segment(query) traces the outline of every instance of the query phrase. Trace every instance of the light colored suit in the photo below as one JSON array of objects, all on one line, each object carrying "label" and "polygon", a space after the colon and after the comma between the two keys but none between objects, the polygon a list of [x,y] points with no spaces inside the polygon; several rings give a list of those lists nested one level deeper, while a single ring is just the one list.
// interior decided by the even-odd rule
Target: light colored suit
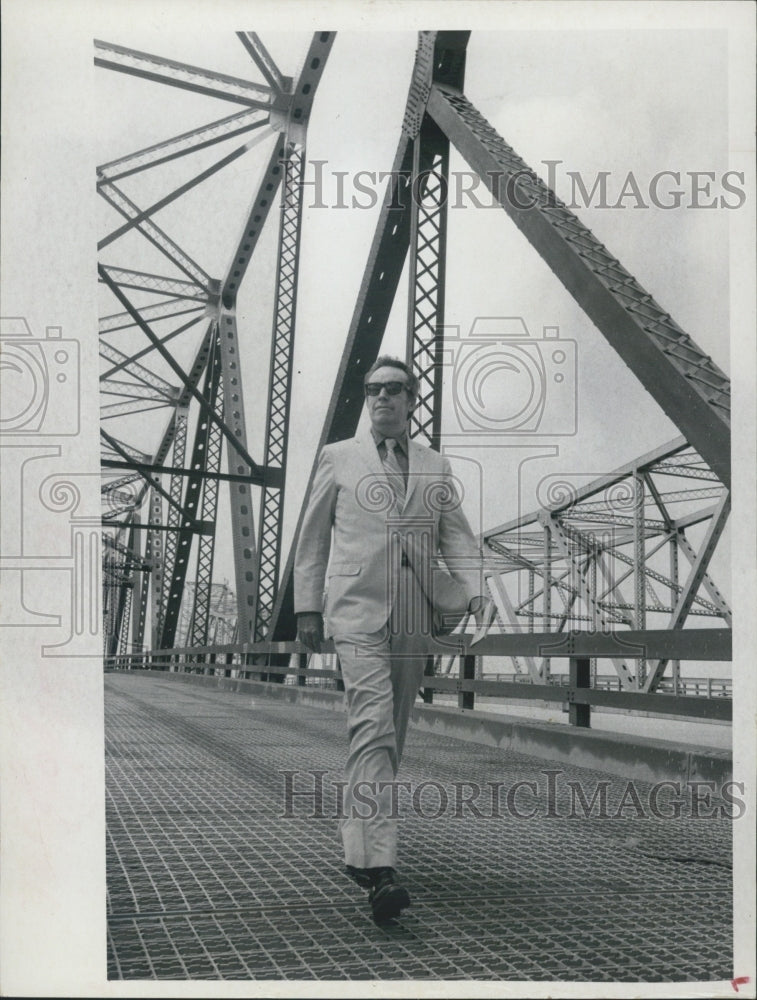
[{"label": "light colored suit", "polygon": [[[461,489],[444,456],[412,440],[408,441],[408,480],[405,501],[400,511],[394,504],[379,453],[370,433],[363,438],[355,438],[329,445],[322,450],[300,536],[294,570],[295,610],[325,612],[327,634],[374,632],[388,621],[397,592],[402,551],[406,554],[421,589],[434,610],[438,624],[441,615],[462,615],[471,598],[482,593],[481,555],[461,506]],[[323,608],[328,568],[328,602]]]},{"label": "light colored suit", "polygon": [[[393,815],[390,789],[400,762],[409,715],[422,680],[432,623],[438,627],[443,616],[453,625],[461,617],[471,598],[482,593],[481,555],[461,506],[461,488],[452,474],[447,458],[409,439],[407,488],[404,503],[397,507],[374,438],[369,434],[323,447],[297,547],[294,576],[296,612],[325,612],[326,635],[333,635],[342,670],[348,711],[349,753],[346,765],[345,817],[340,825],[346,864],[361,868],[395,865],[397,850],[397,817]],[[356,811],[356,789],[364,794]],[[364,806],[366,793],[377,807]]]}]

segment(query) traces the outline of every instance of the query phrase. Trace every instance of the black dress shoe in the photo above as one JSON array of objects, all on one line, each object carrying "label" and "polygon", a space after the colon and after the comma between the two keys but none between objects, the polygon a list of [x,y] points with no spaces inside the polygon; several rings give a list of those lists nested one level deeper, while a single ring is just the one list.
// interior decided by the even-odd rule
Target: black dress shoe
[{"label": "black dress shoe", "polygon": [[369,893],[369,901],[372,911],[374,921],[379,924],[395,918],[404,909],[410,906],[410,897],[407,889],[396,882],[394,869],[389,868],[374,870],[373,883]]},{"label": "black dress shoe", "polygon": [[371,869],[362,868],[358,868],[350,865],[346,865],[346,874],[351,878],[362,888],[367,889],[371,889],[374,883],[374,879],[371,873]]}]

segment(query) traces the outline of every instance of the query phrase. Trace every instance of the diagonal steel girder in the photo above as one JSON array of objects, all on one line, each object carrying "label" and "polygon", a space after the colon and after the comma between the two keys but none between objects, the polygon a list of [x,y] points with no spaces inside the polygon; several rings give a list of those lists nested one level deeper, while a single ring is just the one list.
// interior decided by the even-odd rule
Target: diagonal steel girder
[{"label": "diagonal steel girder", "polygon": [[251,522],[252,507],[248,497],[232,490],[232,522],[235,540],[235,572],[239,613],[239,640],[244,641],[266,634],[278,583],[283,514],[294,337],[307,127],[315,95],[334,40],[334,32],[317,32],[313,35],[302,70],[286,103],[286,114],[278,111],[276,120],[282,128],[254,200],[246,225],[222,286],[220,323],[226,421],[233,425],[238,440],[246,440],[240,357],[236,325],[236,297],[279,186],[284,182],[280,219],[275,301],[272,329],[271,368],[264,447],[266,465],[280,470],[282,478],[277,489],[272,481],[264,486],[261,498],[257,552]]},{"label": "diagonal steel girder", "polygon": [[[335,383],[286,564],[281,575],[268,636],[274,639],[292,638],[296,632],[294,609],[293,578],[294,557],[304,514],[314,479],[318,454],[324,445],[354,434],[363,409],[363,378],[379,350],[409,248],[412,212],[410,184],[414,159],[414,138],[420,129],[433,76],[440,80],[448,79],[452,83],[461,78],[465,47],[451,37],[462,33],[450,32],[450,50],[431,49],[420,39],[406,105],[402,131],[387,182],[385,195],[370,248]],[[437,38],[445,33],[431,33]]]},{"label": "diagonal steel girder", "polygon": [[[164,590],[160,597],[160,604],[158,628],[158,634],[162,635],[169,601],[170,588],[169,584],[172,577],[176,561],[178,528],[182,517],[182,494],[184,479],[174,472],[169,478],[169,494],[174,502],[167,511],[167,525],[169,529],[166,535],[164,549]],[[188,424],[188,407],[176,406],[173,418],[174,425],[172,459],[175,467],[179,468],[184,465]]]},{"label": "diagonal steel girder", "polygon": [[280,93],[287,92],[292,84],[292,78],[284,76],[280,71],[258,34],[252,31],[238,31],[237,35],[240,40],[271,88]]},{"label": "diagonal steel girder", "polygon": [[427,111],[489,188],[491,193],[651,395],[727,487],[730,482],[730,381],[564,204],[503,139],[464,96],[435,83],[428,98]]},{"label": "diagonal steel girder", "polygon": [[132,315],[138,325],[181,381],[182,384],[200,405],[201,408],[211,420],[217,423],[225,437],[232,447],[248,465],[251,472],[260,473],[259,467],[250,456],[245,448],[232,431],[209,405],[194,386],[192,379],[182,369],[156,336],[147,323],[143,320],[120,288],[114,284],[102,267],[98,264],[98,269],[104,278],[105,282],[113,293]]},{"label": "diagonal steel girder", "polygon": [[[178,389],[149,369],[141,365],[128,355],[101,339],[99,345],[100,356],[110,361],[115,362],[119,370],[125,370],[154,392],[173,402]],[[106,380],[110,372],[101,375],[101,383]]]},{"label": "diagonal steel girder", "polygon": [[[184,298],[195,299],[205,304],[208,300],[208,289],[196,280],[188,280],[109,265],[102,265],[113,282],[121,286],[177,298]],[[122,317],[129,314],[118,314]]]},{"label": "diagonal steel girder", "polygon": [[470,31],[420,32],[411,89],[416,95],[415,106],[406,112],[402,128],[413,138],[413,160],[410,192],[411,216],[406,345],[406,360],[418,378],[419,390],[410,425],[411,436],[423,435],[434,449],[440,450],[441,435],[448,196],[449,140],[425,111],[425,103],[433,83],[443,81],[445,85],[461,92],[464,84],[465,57]]},{"label": "diagonal steel girder", "polygon": [[95,65],[214,97],[253,107],[266,109],[272,104],[272,94],[270,88],[246,80],[99,40],[95,40]]},{"label": "diagonal steel girder", "polygon": [[[166,563],[161,602],[164,609],[158,632],[160,648],[172,648],[174,642],[193,539],[197,535],[214,535],[215,517],[215,504],[210,512],[211,531],[206,530],[205,510],[197,517],[208,480],[204,476],[210,458],[212,471],[217,471],[217,440],[214,448],[210,447],[211,435],[220,437],[218,426],[207,419],[199,419],[196,425],[190,465],[191,473],[187,478],[179,518],[167,525],[174,530],[167,533],[165,547],[167,555],[170,546],[174,554],[170,566]],[[211,350],[206,369],[202,395],[209,411],[217,411],[220,406],[220,390],[221,369],[218,354],[217,330],[213,335]],[[207,579],[196,581],[194,596],[196,602],[198,589],[205,592],[210,585],[209,574]],[[218,483],[215,479],[211,486],[216,495]]]},{"label": "diagonal steel girder", "polygon": [[[286,469],[295,325],[298,269],[306,152],[304,144],[288,143],[281,207],[278,262],[276,284],[265,441],[264,463]],[[258,539],[257,586],[255,609],[255,639],[260,640],[266,637],[275,598],[280,568],[282,526],[284,503],[284,481],[278,490],[265,486],[261,496]]]},{"label": "diagonal steel girder", "polygon": [[[212,285],[210,277],[199,264],[190,257],[184,250],[150,219],[143,219],[136,223],[137,230],[175,265],[209,295]],[[103,183],[98,189],[98,193],[125,218],[130,221],[141,215],[138,206],[113,183],[109,181]]]},{"label": "diagonal steel girder", "polygon": [[114,181],[175,159],[188,153],[200,150],[225,140],[266,125],[268,121],[268,114],[264,111],[254,109],[242,111],[160,142],[97,167],[98,185],[104,181]]},{"label": "diagonal steel girder", "polygon": [[[155,202],[147,208],[136,212],[128,217],[126,222],[97,242],[98,251],[107,247],[129,231],[150,220],[152,216],[182,196],[188,191],[197,186],[223,169],[250,150],[255,145],[267,136],[263,134],[251,138],[172,191]],[[113,182],[102,182],[107,183],[112,193],[114,187]]]},{"label": "diagonal steel girder", "polygon": [[[193,605],[191,610],[189,644],[193,646],[202,646],[208,643],[208,625],[212,592],[212,574],[215,550],[215,531],[200,535],[197,541],[197,551]],[[222,438],[217,426],[208,423],[203,456],[204,470],[200,503],[200,519],[215,524],[217,520],[219,480],[216,476],[220,469],[222,456]],[[223,408],[223,380],[217,338],[212,360],[212,372],[209,378],[208,395],[216,408]],[[176,595],[176,616],[178,620],[182,593],[180,589]],[[175,635],[170,642],[175,643]]]},{"label": "diagonal steel girder", "polygon": [[[143,319],[148,323],[194,313],[195,317],[191,322],[182,327],[181,332],[200,321],[205,308],[203,303],[177,299],[173,299],[143,307],[138,310]],[[130,314],[126,312],[122,312],[99,318],[98,325],[100,335],[130,328],[136,325]]]}]

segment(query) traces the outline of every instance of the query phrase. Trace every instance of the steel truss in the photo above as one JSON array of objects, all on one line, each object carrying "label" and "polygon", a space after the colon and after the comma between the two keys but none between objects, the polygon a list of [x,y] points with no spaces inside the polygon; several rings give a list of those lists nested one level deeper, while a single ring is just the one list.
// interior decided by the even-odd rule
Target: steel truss
[{"label": "steel truss", "polygon": [[[732,622],[731,610],[707,570],[729,512],[729,491],[721,484],[708,491],[699,490],[701,459],[682,438],[578,490],[561,483],[553,503],[483,533],[484,548],[493,560],[489,584],[503,623],[517,630],[539,619],[547,631],[561,632],[576,628],[603,631],[623,626],[641,631],[650,626],[681,630],[689,616],[714,618],[729,626]],[[645,658],[637,658],[635,674],[624,660],[612,660],[624,689],[652,691],[660,684],[668,659],[654,661],[648,671]],[[689,488],[667,492],[663,485],[672,468],[678,477],[687,466],[696,470]],[[534,681],[542,683],[549,677],[549,661],[544,658],[539,666],[533,665],[529,671]],[[708,526],[697,551],[686,534],[696,523]],[[679,580],[678,561],[680,554],[692,566],[685,582]],[[713,492],[718,503],[705,503]],[[535,578],[541,579],[541,586],[531,586]]]},{"label": "steel truss", "polygon": [[[334,37],[327,32],[315,35],[299,79],[284,78],[256,34],[241,31],[238,37],[266,82],[266,86],[98,42],[98,65],[243,104],[244,110],[105,164],[98,171],[98,191],[126,221],[101,242],[104,249],[128,231],[137,231],[163,254],[177,274],[159,275],[101,264],[100,276],[125,309],[100,319],[101,338],[125,330],[142,329],[150,344],[128,355],[104,340],[104,392],[125,398],[105,411],[106,418],[145,406],[172,406],[174,415],[155,455],[138,456],[112,435],[105,435],[104,463],[120,476],[103,486],[110,501],[135,481],[122,473],[130,468],[145,481],[130,508],[124,503],[105,520],[109,528],[133,523],[146,496],[152,496],[144,555],[135,529],[135,565],[150,565],[155,620],[164,625],[155,645],[172,646],[180,619],[190,647],[207,643],[212,604],[212,541],[217,512],[220,450],[225,441],[235,553],[238,643],[284,642],[294,637],[292,570],[301,519],[283,570],[281,544],[307,123],[315,88]],[[731,611],[708,570],[728,517],[730,470],[730,387],[728,379],[478,112],[463,92],[468,32],[420,32],[402,129],[318,447],[354,434],[362,410],[362,378],[380,346],[402,273],[408,259],[407,358],[419,377],[420,393],[410,429],[438,449],[441,445],[448,172],[451,143],[684,436],[581,489],[572,489],[529,514],[485,532],[481,540],[500,627],[525,639],[522,651],[507,647],[517,673],[542,686],[550,680],[550,656],[525,638],[580,631],[644,634],[654,625],[679,634],[691,617],[708,617],[731,626]],[[227,273],[215,280],[151,219],[156,212],[251,147],[265,125],[277,138]],[[282,191],[267,415],[261,465],[248,452],[236,311],[236,297],[279,187]],[[228,138],[255,131],[252,140],[143,210],[115,182]],[[620,654],[609,657],[625,691],[649,693],[659,688],[669,665],[677,691],[678,659],[644,654]],[[218,453],[183,471],[175,417],[191,400],[218,441]],[[203,317],[209,317],[208,329],[191,371],[180,369],[166,345]],[[182,552],[196,535],[205,546],[193,585],[177,574]],[[138,359],[157,351],[179,379],[179,386],[157,383]],[[124,289],[161,298],[136,308]],[[152,326],[181,317],[182,327],[159,335]],[[251,486],[262,488],[256,533]],[[138,600],[143,635],[147,587],[141,587]],[[181,592],[194,594],[193,610],[181,609]],[[205,390],[195,388],[207,367]],[[207,365],[214,344],[213,376]],[[167,490],[160,475],[172,476]]]},{"label": "steel truss", "polygon": [[[187,635],[193,644],[203,645],[220,627],[211,602],[215,529],[220,483],[228,482],[235,549],[237,611],[235,635],[246,641],[265,628],[277,585],[277,566],[268,556],[279,553],[297,281],[302,180],[307,126],[315,94],[333,41],[333,32],[316,32],[297,80],[281,73],[259,37],[250,31],[237,34],[266,85],[100,41],[95,43],[97,66],[244,105],[244,109],[107,162],[97,169],[97,192],[125,220],[100,240],[99,278],[121,308],[105,312],[99,320],[103,421],[120,420],[116,434],[102,429],[102,457],[103,481],[106,580],[106,651],[123,653],[130,633],[132,648],[141,648],[149,619],[153,648],[169,648],[174,644],[192,548],[197,552]],[[156,215],[272,135],[276,139],[240,239],[225,273],[214,279],[194,255],[155,222]],[[275,372],[270,385],[264,464],[256,463],[248,449],[235,309],[237,293],[283,178],[284,184],[272,348]],[[144,173],[238,137],[242,143],[144,207],[120,183]],[[123,440],[122,420],[166,407],[171,414],[156,450],[148,454]],[[108,262],[101,255],[121,247],[125,234],[136,233],[158,250],[166,261],[165,273],[149,272],[126,261]],[[206,325],[189,370],[176,360],[203,320]],[[260,511],[261,559],[257,558],[252,494],[256,486],[263,489]],[[129,529],[129,559],[112,544]],[[172,382],[153,371],[156,355],[172,374]],[[185,462],[187,435],[193,436],[192,460]],[[148,503],[147,524],[141,525],[140,510]],[[122,565],[139,567],[135,574],[125,573]],[[131,347],[140,333],[146,338],[139,347]],[[224,449],[228,472],[220,472]]]}]

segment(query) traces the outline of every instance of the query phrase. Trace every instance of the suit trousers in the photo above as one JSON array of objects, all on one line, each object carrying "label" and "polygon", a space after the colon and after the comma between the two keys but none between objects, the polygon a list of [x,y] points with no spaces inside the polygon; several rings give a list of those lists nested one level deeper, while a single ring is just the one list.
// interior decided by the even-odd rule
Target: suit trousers
[{"label": "suit trousers", "polygon": [[347,705],[349,749],[345,770],[344,816],[339,823],[346,864],[361,868],[384,866],[396,867],[398,820],[396,813],[398,794],[392,795],[392,787],[401,759],[409,717],[423,678],[429,638],[427,602],[410,567],[401,567],[399,585],[388,622],[378,632],[341,634],[333,637],[340,661]]}]

